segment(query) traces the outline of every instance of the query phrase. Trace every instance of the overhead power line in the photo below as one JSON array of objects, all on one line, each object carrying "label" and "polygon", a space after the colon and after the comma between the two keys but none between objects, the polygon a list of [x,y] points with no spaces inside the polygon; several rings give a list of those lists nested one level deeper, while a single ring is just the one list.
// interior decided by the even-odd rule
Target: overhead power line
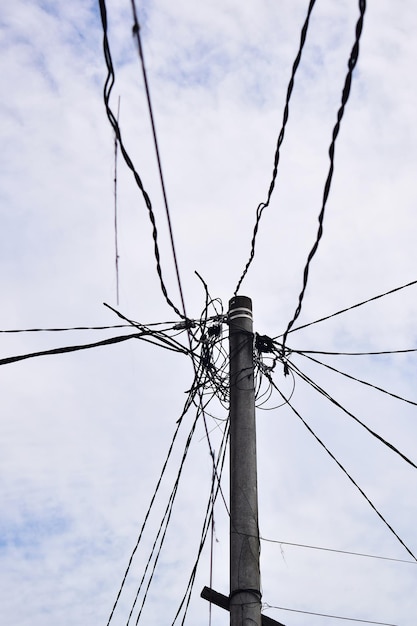
[{"label": "overhead power line", "polygon": [[380,387],[367,381],[358,378],[331,366],[316,359],[312,357],[307,354],[297,351],[297,354],[301,355],[315,363],[320,365],[349,379],[374,389],[381,392],[394,398],[412,405],[417,406],[417,402],[407,399],[394,393]]},{"label": "overhead power line", "polygon": [[165,183],[163,173],[159,147],[157,137],[156,128],[153,111],[143,51],[140,33],[140,25],[138,19],[135,0],[131,0],[133,17],[134,22],[133,33],[136,40],[140,59],[148,107],[151,124],[155,150],[160,180],[164,203],[174,263],[179,291],[182,305],[184,318],[187,318],[185,303],[177,256],[174,240],[173,231]]},{"label": "overhead power line", "polygon": [[260,540],[268,543],[272,543],[287,546],[297,547],[305,549],[310,549],[320,551],[330,552],[340,554],[387,561],[408,564],[417,565],[417,561],[413,560],[400,559],[391,557],[351,551],[331,548],[298,543],[289,542],[270,539],[260,536]]},{"label": "overhead power line", "polygon": [[263,609],[275,609],[316,616],[335,619],[349,621],[359,623],[363,623],[375,625],[380,626],[399,626],[391,623],[375,621],[367,620],[356,618],[340,616],[332,614],[328,614],[309,611],[299,609],[295,609],[284,607],[271,605],[267,603],[263,603]]},{"label": "overhead power line", "polygon": [[[376,300],[392,294],[409,287],[417,284],[417,279],[408,283],[385,292],[376,296],[372,297],[331,314],[324,317],[300,326],[294,327],[289,330],[288,334],[308,327],[322,322],[354,309]],[[275,337],[274,339],[278,339],[284,335],[282,334]]]},{"label": "overhead power line", "polygon": [[250,255],[242,274],[235,289],[234,296],[238,292],[243,281],[255,256],[255,250],[256,240],[260,222],[264,209],[269,205],[276,182],[280,157],[280,149],[285,136],[285,132],[289,116],[289,106],[293,90],[295,77],[297,70],[299,66],[307,35],[310,17],[316,0],[310,0],[308,9],[304,24],[302,28],[299,47],[292,69],[290,80],[288,85],[281,129],[278,137],[275,154],[272,178],[268,192],[266,201],[259,204],[256,213],[256,219],[252,237]]},{"label": "overhead power line", "polygon": [[[384,517],[363,490],[348,472],[345,468],[325,444],[316,434],[311,427],[301,415],[288,400],[287,404],[303,424],[310,433],[333,460],[365,499],[381,520],[415,561],[417,561],[417,558]],[[283,395],[277,386],[272,382],[275,388],[284,399]]]},{"label": "overhead power line", "polygon": [[286,329],[283,336],[283,350],[285,347],[287,336],[298,317],[300,315],[305,292],[307,287],[310,264],[317,251],[323,232],[323,225],[325,212],[332,181],[334,169],[335,147],[346,105],[349,98],[351,87],[353,72],[358,60],[359,52],[359,44],[363,26],[364,16],[366,8],[366,0],[359,0],[359,17],[356,25],[355,40],[348,63],[348,72],[345,79],[344,87],[342,92],[341,105],[337,113],[337,120],[332,133],[332,139],[329,149],[330,164],[328,173],[324,188],[322,206],[318,218],[319,226],[316,238],[312,248],[309,253],[303,274],[303,284],[302,289],[299,295],[298,302],[295,312]]},{"label": "overhead power line", "polygon": [[367,432],[400,457],[408,464],[415,469],[417,469],[417,465],[397,448],[374,431],[352,413],[344,407],[327,392],[292,363],[287,360],[287,366],[303,380],[322,395],[343,412],[364,428]]},{"label": "overhead power line", "polygon": [[131,171],[135,181],[142,194],[146,206],[148,211],[148,215],[152,226],[152,235],[154,243],[154,255],[156,263],[156,267],[161,289],[166,301],[179,317],[184,318],[185,316],[170,299],[163,277],[158,240],[158,232],[156,224],[156,220],[151,200],[144,187],[142,180],[133,163],[125,147],[117,119],[110,106],[110,97],[115,81],[115,74],[108,36],[108,25],[106,4],[105,0],[99,0],[100,12],[103,31],[103,46],[104,56],[107,68],[107,75],[104,86],[103,93],[104,100],[107,116],[117,138],[121,153],[127,166]]}]

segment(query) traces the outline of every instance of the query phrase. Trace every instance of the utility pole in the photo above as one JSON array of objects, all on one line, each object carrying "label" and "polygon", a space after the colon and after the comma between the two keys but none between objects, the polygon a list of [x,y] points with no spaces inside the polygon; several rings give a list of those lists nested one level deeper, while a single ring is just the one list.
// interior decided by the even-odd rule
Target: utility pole
[{"label": "utility pole", "polygon": [[253,324],[251,299],[244,296],[236,296],[229,301],[230,391],[230,594],[229,598],[230,626],[261,626],[261,605],[259,557],[260,553],[258,515],[256,444],[255,399],[253,352]]}]

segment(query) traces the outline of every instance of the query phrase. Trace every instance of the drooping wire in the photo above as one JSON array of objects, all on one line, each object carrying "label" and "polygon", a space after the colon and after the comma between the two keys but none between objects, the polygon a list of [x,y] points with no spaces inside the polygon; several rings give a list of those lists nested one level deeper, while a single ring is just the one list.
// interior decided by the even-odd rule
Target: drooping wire
[{"label": "drooping wire", "polygon": [[177,308],[170,298],[163,278],[158,241],[158,234],[155,216],[150,198],[144,187],[141,179],[125,147],[123,142],[119,125],[115,116],[110,106],[110,98],[115,80],[115,74],[108,37],[108,26],[106,4],[105,0],[98,0],[99,4],[103,31],[103,49],[107,70],[107,76],[105,80],[103,91],[104,102],[108,119],[117,138],[121,153],[127,166],[131,171],[134,177],[136,183],[142,194],[148,213],[152,228],[152,233],[154,244],[154,255],[156,263],[156,267],[161,289],[167,303],[175,312],[180,317],[184,319],[185,315]]},{"label": "drooping wire", "polygon": [[149,113],[158,167],[161,186],[163,197],[173,257],[177,280],[182,306],[184,319],[187,319],[184,296],[181,282],[176,250],[174,240],[173,231],[165,184],[162,170],[162,166],[157,137],[156,128],[151,100],[149,87],[140,33],[140,27],[138,19],[135,0],[131,0],[132,10],[134,23],[133,28],[133,33],[136,40],[142,71]]},{"label": "drooping wire", "polygon": [[[297,331],[322,322],[349,311],[359,307],[376,300],[392,294],[401,290],[417,284],[417,279],[406,284],[365,300],[355,304],[319,319],[300,326],[294,327],[289,330],[287,334]],[[283,336],[283,334],[274,337],[275,340]]]},{"label": "drooping wire", "polygon": [[278,170],[280,155],[280,149],[284,139],[286,127],[289,116],[289,106],[294,85],[295,76],[300,63],[303,50],[307,35],[310,17],[316,0],[310,0],[309,6],[300,37],[300,43],[296,58],[293,64],[290,80],[288,85],[281,129],[277,140],[272,178],[268,192],[266,201],[259,204],[256,213],[256,219],[252,237],[250,255],[242,274],[235,289],[234,294],[236,296],[253,260],[255,253],[255,246],[259,225],[264,209],[269,206],[272,194],[275,186]]},{"label": "drooping wire", "polygon": [[[348,472],[345,468],[319,437],[316,434],[311,427],[290,402],[286,402],[296,416],[298,417],[305,427],[343,472],[368,503],[380,519],[410,555],[415,561],[417,561],[416,557],[411,550],[400,537],[393,528],[383,516],[363,490]],[[278,387],[273,383],[278,392],[282,395]]]},{"label": "drooping wire", "polygon": [[335,149],[336,143],[345,109],[350,93],[353,72],[358,60],[359,52],[359,44],[363,26],[364,16],[366,8],[366,0],[359,0],[359,12],[360,12],[355,31],[355,40],[348,63],[348,69],[342,94],[341,105],[337,113],[337,120],[333,129],[332,138],[329,149],[330,164],[328,173],[324,188],[322,204],[318,219],[319,225],[316,239],[309,253],[303,274],[303,285],[298,300],[298,304],[292,319],[289,322],[283,336],[283,349],[285,349],[287,336],[298,317],[301,311],[304,295],[307,287],[310,264],[317,251],[323,232],[323,226],[325,211],[332,181],[334,167]]}]

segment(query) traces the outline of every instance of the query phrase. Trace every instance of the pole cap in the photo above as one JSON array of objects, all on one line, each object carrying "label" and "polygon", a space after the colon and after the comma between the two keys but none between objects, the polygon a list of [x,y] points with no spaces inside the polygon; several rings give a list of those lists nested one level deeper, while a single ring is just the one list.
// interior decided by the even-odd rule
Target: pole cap
[{"label": "pole cap", "polygon": [[241,317],[246,317],[252,320],[252,301],[249,297],[243,296],[235,296],[229,300],[229,319],[235,319]]}]

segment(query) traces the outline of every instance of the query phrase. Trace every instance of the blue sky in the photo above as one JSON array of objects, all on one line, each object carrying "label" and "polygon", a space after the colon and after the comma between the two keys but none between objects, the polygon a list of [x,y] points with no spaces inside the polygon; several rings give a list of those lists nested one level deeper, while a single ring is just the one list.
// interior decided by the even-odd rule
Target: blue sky
[{"label": "blue sky", "polygon": [[[88,351],[31,360],[0,367],[1,412],[0,423],[0,541],[2,618],[5,623],[36,626],[106,623],[193,377],[188,358],[136,340]],[[98,9],[94,2],[15,2],[2,8],[0,58],[4,90],[0,103],[2,150],[0,174],[0,288],[3,295],[0,329],[112,325],[121,321],[102,302],[116,306],[113,198],[113,137],[101,98],[106,74]],[[198,318],[204,305],[204,291],[194,272],[200,271],[213,297],[221,298],[225,308],[248,257],[256,206],[266,197],[290,72],[307,6],[307,1],[205,2],[157,0],[139,4],[143,42],[188,316]],[[300,321],[301,325],[415,279],[416,186],[415,67],[415,10],[410,0],[397,7],[385,0],[367,7],[359,61],[336,149],[336,163],[321,245],[313,262]],[[357,2],[323,0],[316,5],[294,92],[276,189],[260,225],[255,259],[240,291],[253,299],[256,332],[274,337],[283,332],[296,307],[305,260],[314,240],[328,163],[328,151],[358,14]],[[408,555],[291,411],[286,407],[258,413],[260,528],[264,538],[407,559]],[[262,543],[262,599],[270,605],[411,626],[415,626],[417,566]],[[298,379],[293,396],[294,406],[334,453],[407,544],[416,554],[416,473]],[[170,527],[143,618],[147,626],[172,623],[194,562],[211,480],[211,464],[203,424],[199,423],[184,471]],[[109,27],[116,72],[112,107],[121,96],[120,123],[127,147],[153,201],[158,226],[163,272],[171,297],[179,301],[137,53],[132,39],[130,5],[108,0]],[[131,176],[119,158],[118,176],[120,312],[143,323],[172,321],[176,317],[165,302],[158,286],[148,214]],[[289,336],[289,348],[337,351],[370,351],[415,348],[416,287],[409,288]],[[415,408],[293,355],[294,362],[350,411],[415,461]],[[413,354],[376,357],[322,357],[328,364],[416,402]],[[187,416],[145,537],[113,623],[124,624],[177,469],[192,418]],[[96,341],[124,331],[0,334],[1,357]],[[216,512],[213,588],[228,594],[228,518],[220,500]],[[187,623],[208,624],[208,605],[198,594],[209,581],[209,548],[204,549]],[[306,624],[306,615],[270,609],[267,615],[292,626]],[[274,382],[287,394],[293,385],[277,366]],[[215,420],[209,421],[213,448],[219,450],[222,433]],[[228,614],[213,608],[213,622],[227,624]],[[312,626],[334,623],[332,619],[310,616]],[[225,409],[215,406],[215,414],[226,419]]]}]

